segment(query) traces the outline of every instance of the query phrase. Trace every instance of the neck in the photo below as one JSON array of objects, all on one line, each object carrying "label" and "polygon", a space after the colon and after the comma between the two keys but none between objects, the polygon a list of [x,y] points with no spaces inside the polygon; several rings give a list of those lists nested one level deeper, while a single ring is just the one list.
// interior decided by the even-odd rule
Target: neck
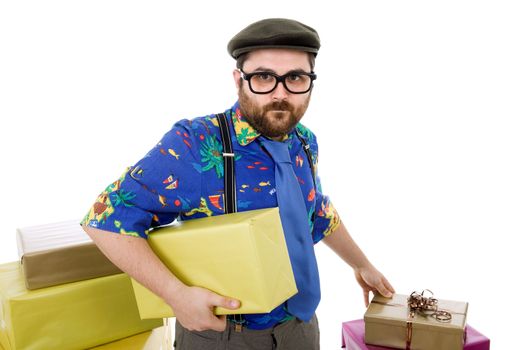
[{"label": "neck", "polygon": [[271,137],[270,138],[275,141],[281,142],[284,141],[285,137],[284,134],[283,136]]}]

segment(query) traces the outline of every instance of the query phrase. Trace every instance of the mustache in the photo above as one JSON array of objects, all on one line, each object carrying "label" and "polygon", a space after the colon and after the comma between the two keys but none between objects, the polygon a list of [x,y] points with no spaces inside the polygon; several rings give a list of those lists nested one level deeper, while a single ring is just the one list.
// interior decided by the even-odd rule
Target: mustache
[{"label": "mustache", "polygon": [[263,112],[267,112],[271,110],[288,111],[292,112],[294,108],[293,107],[289,102],[285,101],[275,101],[264,106],[263,110],[265,111]]}]

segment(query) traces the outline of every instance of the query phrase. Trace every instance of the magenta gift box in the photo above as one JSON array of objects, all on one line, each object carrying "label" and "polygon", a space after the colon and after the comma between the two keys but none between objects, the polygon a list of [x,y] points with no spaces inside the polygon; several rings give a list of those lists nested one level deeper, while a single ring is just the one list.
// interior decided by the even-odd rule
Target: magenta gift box
[{"label": "magenta gift box", "polygon": [[[368,345],[364,343],[365,324],[363,319],[351,321],[342,323],[342,347],[348,350],[391,350],[391,348],[382,347],[380,346]],[[490,340],[482,334],[477,331],[468,325],[466,327],[466,341],[464,346],[464,350],[490,350]]]}]

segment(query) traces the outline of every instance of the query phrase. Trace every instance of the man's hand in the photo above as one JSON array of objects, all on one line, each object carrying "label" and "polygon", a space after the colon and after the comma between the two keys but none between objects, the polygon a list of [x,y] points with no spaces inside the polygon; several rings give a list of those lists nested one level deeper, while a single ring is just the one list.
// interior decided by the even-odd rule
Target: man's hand
[{"label": "man's hand", "polygon": [[364,267],[354,269],[354,273],[357,281],[363,290],[363,294],[366,307],[369,305],[369,293],[371,290],[374,294],[378,292],[385,297],[391,297],[395,291],[387,279],[374,267],[370,263]]},{"label": "man's hand", "polygon": [[364,254],[352,238],[346,229],[342,221],[334,232],[324,238],[324,242],[346,262],[350,266],[354,269],[355,276],[359,284],[363,290],[365,305],[369,306],[369,292],[377,292],[386,297],[390,297],[395,293],[394,289],[388,281],[368,260]]},{"label": "man's hand", "polygon": [[196,287],[192,287],[184,286],[177,294],[173,296],[174,302],[170,303],[177,319],[183,327],[191,331],[201,331],[209,329],[222,332],[226,329],[226,315],[217,316],[212,313],[215,306],[219,306],[225,308],[234,310],[240,308],[240,301],[225,297],[217,294],[204,288]]},{"label": "man's hand", "polygon": [[224,331],[226,327],[226,316],[217,317],[213,313],[214,306],[219,306],[233,310],[240,307],[240,302],[216,294],[206,289],[197,287],[188,287],[177,278],[160,260],[154,253],[144,239],[136,237],[115,234],[90,227],[84,226],[85,231],[93,240],[101,250],[116,266],[167,302],[171,307],[180,323],[187,329],[200,331],[210,329],[218,331]]}]

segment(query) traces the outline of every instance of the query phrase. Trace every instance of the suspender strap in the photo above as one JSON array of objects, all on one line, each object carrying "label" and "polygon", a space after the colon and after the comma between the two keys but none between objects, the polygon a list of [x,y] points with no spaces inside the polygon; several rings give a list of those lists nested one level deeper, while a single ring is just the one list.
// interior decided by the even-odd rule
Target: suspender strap
[{"label": "suspender strap", "polygon": [[[226,116],[223,112],[216,115],[220,130],[223,147],[224,175],[224,199],[225,213],[232,213],[237,212],[236,187],[235,182],[234,155],[231,139],[230,130]],[[314,187],[317,188],[315,172],[311,150],[307,142],[296,130],[296,134],[302,145],[303,149],[307,156],[311,171]]]},{"label": "suspender strap", "polygon": [[[230,130],[226,116],[223,112],[216,115],[218,121],[223,147],[224,177],[224,199],[225,213],[227,214],[237,212],[237,204],[235,178],[234,160],[235,155],[232,147]],[[308,144],[304,138],[302,138],[296,130],[297,135],[302,144],[304,152],[306,153],[311,170],[314,187],[317,189],[315,173],[312,155]],[[233,321],[235,324],[235,330],[238,332],[242,331],[242,326],[245,322],[243,315],[229,315],[228,319]]]},{"label": "suspender strap", "polygon": [[312,155],[309,144],[306,141],[298,132],[297,129],[295,131],[297,136],[301,142],[303,147],[303,149],[307,156],[311,171],[313,181],[314,185],[314,188],[317,189],[316,179],[315,172]]},{"label": "suspender strap", "polygon": [[216,114],[220,130],[223,147],[224,175],[224,199],[225,213],[227,214],[237,212],[236,186],[235,183],[234,155],[231,140],[230,130],[227,119],[224,113]]},{"label": "suspender strap", "polygon": [[[220,113],[216,115],[218,121],[223,147],[224,177],[224,200],[225,214],[228,214],[237,212],[236,185],[235,184],[234,160],[235,155],[232,147],[230,131],[227,119],[224,113]],[[236,332],[241,332],[245,321],[243,316],[239,314],[235,314],[233,315],[228,315],[228,319],[234,323]]]}]

